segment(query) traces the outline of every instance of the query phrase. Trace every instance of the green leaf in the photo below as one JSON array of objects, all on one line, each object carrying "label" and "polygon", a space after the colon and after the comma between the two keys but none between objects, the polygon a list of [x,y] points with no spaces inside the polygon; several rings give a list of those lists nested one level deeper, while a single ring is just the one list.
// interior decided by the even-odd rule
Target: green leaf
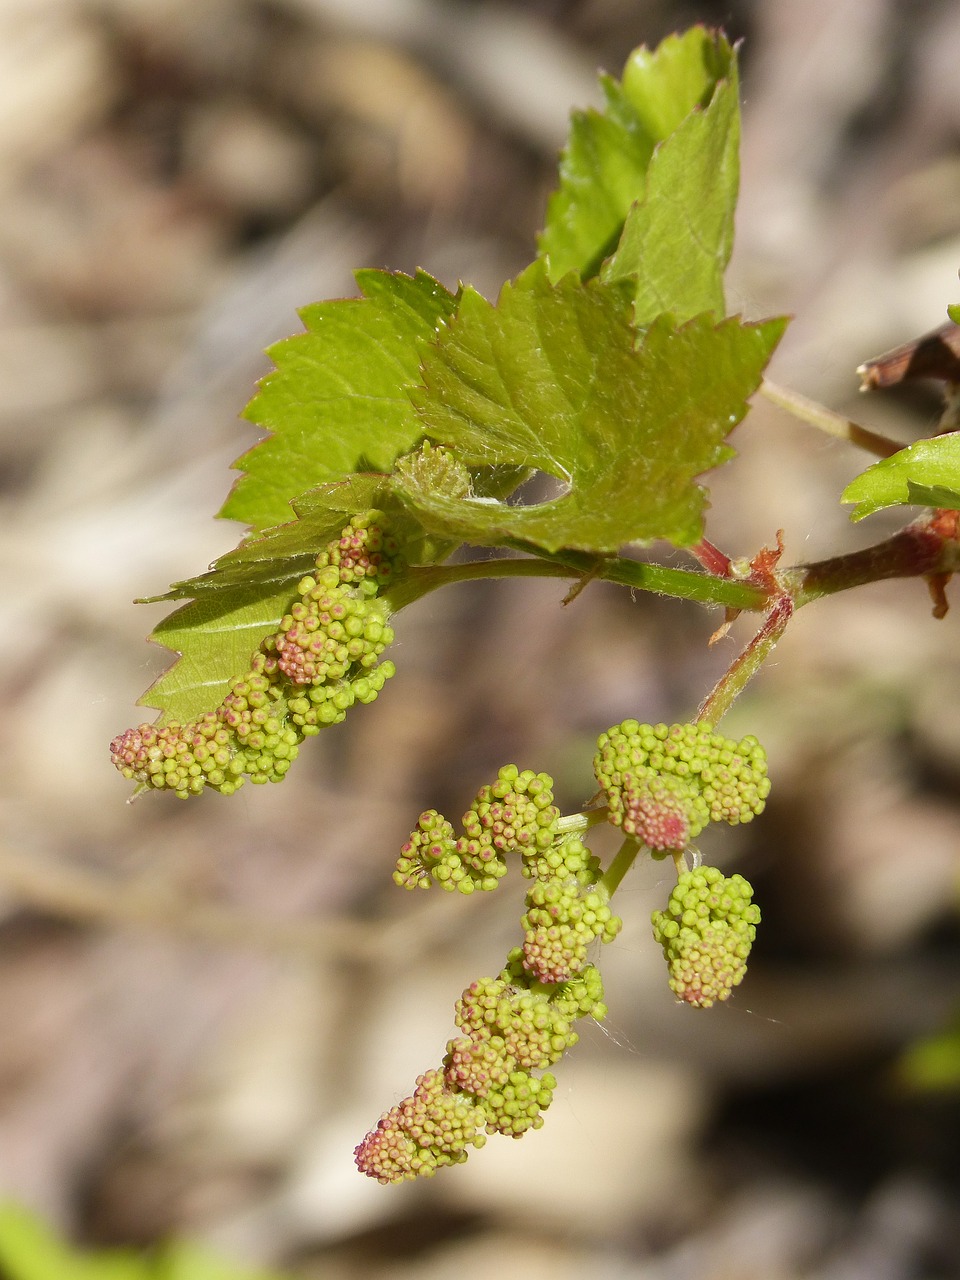
[{"label": "green leaf", "polygon": [[879,510],[896,505],[916,505],[960,509],[960,433],[953,433],[921,440],[870,466],[848,485],[841,496],[841,502],[858,504],[849,518],[857,521]]},{"label": "green leaf", "polygon": [[735,74],[733,51],[723,37],[696,26],[685,33],[668,37],[652,52],[643,47],[635,51],[626,64],[621,85],[609,77],[602,78],[606,109],[573,113],[570,139],[560,161],[560,186],[548,204],[545,226],[539,240],[540,255],[548,258],[550,277],[554,282],[573,269],[588,277],[597,272],[603,259],[615,248],[631,205],[645,194],[647,172],[656,145],[671,135],[695,107],[708,105],[718,81]]},{"label": "green leaf", "polygon": [[446,496],[414,482],[406,471],[395,480],[395,488],[426,526],[439,534],[486,546],[517,540],[552,553],[564,548],[612,553],[625,543],[660,538],[685,546],[701,537],[705,494],[694,478],[733,455],[724,438],[741,419],[785,323],[782,319],[751,326],[734,319],[717,324],[704,315],[679,328],[668,316],[657,319],[636,344],[630,283],[579,282],[573,275],[551,286],[542,263],[536,263],[503,290],[496,308],[470,289],[464,292],[458,314],[423,357],[424,389],[412,394],[428,435],[467,465],[524,465],[547,473],[567,488],[559,497],[533,506]]},{"label": "green leaf", "polygon": [[230,679],[249,670],[251,656],[265,637],[275,630],[296,594],[296,586],[302,571],[285,581],[274,582],[260,589],[248,583],[203,594],[162,621],[149,638],[181,655],[142,696],[139,704],[161,710],[163,721],[187,722],[217,707],[228,691]]},{"label": "green leaf", "polygon": [[434,336],[456,309],[457,299],[424,271],[413,277],[368,269],[355,274],[363,297],[328,301],[306,307],[298,313],[307,331],[277,343],[267,351],[277,368],[263,380],[243,416],[274,433],[241,457],[235,465],[245,474],[237,481],[220,514],[262,529],[288,522],[291,516],[290,502],[308,489],[362,470],[390,470],[397,456],[416,446],[421,430],[405,391],[417,383],[421,342]]},{"label": "green leaf", "polygon": [[668,137],[697,105],[705,105],[719,80],[729,75],[735,59],[734,51],[722,33],[697,25],[684,32],[667,36],[653,52],[645,46],[637,47],[628,58],[622,77],[622,88],[634,114],[650,136],[658,140]]},{"label": "green leaf", "polygon": [[277,1273],[238,1267],[189,1242],[174,1242],[149,1256],[127,1249],[92,1251],[70,1250],[35,1215],[16,1205],[5,1204],[0,1207],[0,1274],[4,1280],[283,1280]]},{"label": "green leaf", "polygon": [[960,491],[943,486],[929,486],[908,481],[907,485],[909,504],[929,507],[939,509],[960,510]]},{"label": "green leaf", "polygon": [[83,1270],[58,1241],[34,1216],[16,1206],[6,1204],[0,1207],[0,1268],[7,1280],[47,1280],[55,1275],[60,1280],[82,1280]]},{"label": "green leaf", "polygon": [[732,250],[739,175],[739,122],[738,81],[735,61],[732,57],[729,78],[719,82],[707,108],[691,112],[655,151],[649,164],[644,195],[630,208],[616,251],[601,270],[602,279],[611,281],[631,276],[635,277],[635,323],[642,326],[661,313],[670,311],[679,322],[705,311],[714,311],[719,318],[725,313],[723,277]]},{"label": "green leaf", "polygon": [[318,553],[332,538],[338,536],[348,517],[368,509],[397,504],[386,487],[386,477],[378,474],[350,476],[299,495],[292,504],[294,519],[247,538],[234,550],[223,555],[203,574],[174,584],[167,593],[138,601],[144,603],[197,597],[232,587],[250,587],[261,593],[298,579],[311,571]]}]

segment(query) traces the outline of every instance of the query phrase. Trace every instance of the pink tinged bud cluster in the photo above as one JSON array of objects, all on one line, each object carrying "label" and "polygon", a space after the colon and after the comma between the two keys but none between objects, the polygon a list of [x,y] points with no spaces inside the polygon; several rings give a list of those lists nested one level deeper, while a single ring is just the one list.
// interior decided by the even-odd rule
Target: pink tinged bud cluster
[{"label": "pink tinged bud cluster", "polygon": [[497,781],[481,788],[472,806],[463,816],[463,833],[457,838],[451,824],[434,810],[426,811],[402,848],[394,874],[394,882],[405,888],[428,887],[431,883],[466,894],[494,889],[507,871],[506,854],[519,853],[526,861],[544,856],[554,846],[559,811],[553,803],[552,778],[510,765],[500,768]]},{"label": "pink tinged bud cluster", "polygon": [[513,764],[499,769],[497,781],[480,789],[473,804],[463,817],[464,832],[471,845],[471,856],[481,865],[505,852],[514,851],[532,855],[548,848],[553,844],[559,811],[553,803],[553,781],[548,775],[527,770],[521,771]]},{"label": "pink tinged bud cluster", "polygon": [[530,991],[530,977],[523,972],[519,951],[514,951],[499,977],[479,979],[464,991],[456,1007],[456,1023],[461,1034],[449,1042],[441,1069],[422,1074],[413,1095],[388,1111],[354,1151],[359,1170],[385,1184],[434,1174],[441,1166],[465,1161],[469,1147],[481,1147],[490,1132],[516,1137],[541,1126],[557,1082],[546,1068],[554,1064],[579,1039],[572,1025],[575,1020],[589,1015],[600,1021],[605,1014],[600,976],[592,967],[551,993]]},{"label": "pink tinged bud cluster", "polygon": [[371,595],[381,591],[392,581],[399,558],[398,542],[383,526],[383,512],[370,511],[353,517],[336,541],[328,545],[318,557],[316,563],[318,569],[335,567],[340,583],[363,586]]},{"label": "pink tinged bud cluster", "polygon": [[527,910],[521,922],[525,932],[522,948],[524,965],[541,983],[565,982],[583,967],[591,944],[597,940],[606,943],[612,941],[622,926],[622,920],[614,915],[601,893],[583,889],[575,878],[564,880],[537,881],[527,895]]},{"label": "pink tinged bud cluster", "polygon": [[629,720],[600,735],[594,765],[597,779],[607,801],[609,820],[655,852],[681,851],[713,820],[736,824],[749,821],[763,810],[770,789],[764,750],[752,735],[737,742],[714,732],[709,724],[651,725]]},{"label": "pink tinged bud cluster", "polygon": [[182,799],[199,792],[207,785],[227,793],[241,785],[244,760],[238,764],[232,731],[223,725],[213,713],[197,721],[184,725],[174,722],[162,726],[142,724],[117,736],[111,744],[111,760],[123,776],[158,789],[169,789]]},{"label": "pink tinged bud cluster", "polygon": [[745,975],[747,961],[760,919],[759,909],[752,901],[752,887],[739,873],[726,879],[716,867],[702,867],[696,871],[682,873],[670,897],[666,910],[653,912],[652,919],[654,938],[661,944],[670,974],[670,986],[680,1000],[697,1007],[711,1007],[715,1002],[726,1000]]},{"label": "pink tinged bud cluster", "polygon": [[[456,840],[452,825],[434,810],[428,810],[421,814],[416,827],[402,847],[393,878],[398,887],[410,889],[430,887],[431,881],[446,885],[456,871],[462,870],[459,858],[455,858]],[[449,887],[456,888],[455,880]]]},{"label": "pink tinged bud cluster", "polygon": [[393,630],[386,624],[390,612],[385,602],[339,582],[336,568],[329,568],[316,577],[308,576],[298,584],[301,598],[282,619],[277,633],[268,643],[268,651],[275,653],[278,668],[295,685],[332,684],[373,669],[382,653],[393,641]]},{"label": "pink tinged bud cluster", "polygon": [[464,816],[465,834],[457,839],[451,824],[433,809],[423,813],[400,853],[393,876],[396,885],[408,889],[427,888],[432,883],[465,893],[495,888],[507,869],[506,852],[520,853],[525,876],[535,879],[526,899],[527,910],[521,921],[525,934],[522,949],[524,967],[541,983],[564,983],[584,966],[591,943],[612,941],[623,922],[612,913],[603,894],[594,888],[600,876],[600,864],[576,834],[557,835],[558,810],[554,807],[551,778],[505,765],[494,784],[482,787],[473,806]]},{"label": "pink tinged bud cluster", "polygon": [[111,759],[122,775],[144,786],[166,789],[184,799],[208,787],[228,795],[248,780],[255,783],[278,782],[285,776],[304,738],[342,720],[352,704],[373,702],[395,670],[392,662],[378,660],[393,639],[388,606],[377,594],[392,579],[398,559],[396,541],[380,527],[381,513],[373,511],[355,517],[317,557],[317,574],[299,582],[300,597],[281,621],[278,631],[263,642],[247,673],[232,680],[227,695],[215,710],[185,724],[140,725],[117,736],[111,744]]},{"label": "pink tinged bud cluster", "polygon": [[656,853],[686,848],[691,835],[688,807],[684,797],[671,789],[667,779],[645,777],[640,779],[629,778],[622,791],[622,817],[619,824],[626,835],[631,835]]},{"label": "pink tinged bud cluster", "polygon": [[485,1142],[485,1118],[482,1109],[473,1102],[468,1094],[448,1086],[441,1071],[433,1069],[419,1076],[414,1094],[389,1110],[355,1150],[355,1159],[359,1170],[385,1185],[415,1178],[433,1176],[440,1168],[465,1161],[470,1147],[481,1147]]}]

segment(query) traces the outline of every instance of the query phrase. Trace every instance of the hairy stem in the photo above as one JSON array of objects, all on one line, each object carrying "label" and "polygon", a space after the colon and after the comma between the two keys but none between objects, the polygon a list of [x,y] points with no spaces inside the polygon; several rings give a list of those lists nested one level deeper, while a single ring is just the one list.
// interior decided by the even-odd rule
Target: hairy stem
[{"label": "hairy stem", "polygon": [[533,577],[576,578],[588,574],[607,581],[672,597],[739,609],[756,610],[764,607],[768,595],[754,584],[729,580],[698,572],[647,564],[616,556],[604,557],[573,551],[565,551],[554,555],[539,553],[535,556],[501,557],[456,564],[408,568],[400,581],[387,592],[392,608],[398,610],[441,587],[460,582],[488,578]]},{"label": "hairy stem", "polygon": [[770,402],[796,418],[826,433],[855,445],[881,458],[889,456],[899,451],[903,446],[850,420],[795,392],[764,379],[758,391]]},{"label": "hairy stem", "polygon": [[721,678],[698,709],[697,721],[707,721],[716,726],[749,681],[756,673],[780,639],[795,609],[794,601],[789,595],[785,594],[778,598],[766,616],[762,625]]},{"label": "hairy stem", "polygon": [[[792,598],[797,608],[822,597],[865,584],[889,579],[951,573],[960,568],[960,552],[953,527],[957,522],[924,516],[883,542],[862,550],[810,564],[791,567],[776,574],[779,584]],[[956,513],[943,513],[951,517]]]}]

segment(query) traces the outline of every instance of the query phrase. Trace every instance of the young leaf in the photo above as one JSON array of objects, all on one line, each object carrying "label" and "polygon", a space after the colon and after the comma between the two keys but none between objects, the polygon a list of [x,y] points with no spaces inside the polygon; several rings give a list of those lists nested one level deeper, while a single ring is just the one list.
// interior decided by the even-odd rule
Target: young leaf
[{"label": "young leaf", "polygon": [[243,415],[273,433],[241,457],[235,465],[243,472],[219,514],[262,530],[291,520],[290,501],[314,486],[363,470],[390,470],[397,456],[415,447],[421,431],[405,390],[417,384],[421,342],[432,337],[456,309],[456,298],[424,271],[412,277],[367,269],[355,274],[363,297],[324,302],[305,307],[298,313],[307,331],[277,343],[267,351],[277,369],[265,378]]},{"label": "young leaf", "polygon": [[941,509],[960,510],[960,491],[943,486],[929,486],[908,481],[908,490],[909,504]]},{"label": "young leaf", "polygon": [[282,1280],[277,1274],[239,1267],[212,1254],[207,1250],[188,1242],[173,1242],[157,1252],[141,1253],[129,1249],[73,1250],[64,1245],[37,1217],[16,1205],[0,1205],[0,1273],[4,1280]]},{"label": "young leaf", "polygon": [[734,319],[716,325],[705,315],[679,328],[667,315],[654,322],[639,341],[631,323],[632,293],[629,283],[580,282],[571,276],[551,286],[542,263],[536,263],[503,290],[496,308],[470,289],[464,292],[458,315],[423,357],[424,388],[412,393],[427,434],[467,465],[528,465],[552,476],[568,488],[561,496],[535,506],[510,506],[494,501],[451,497],[414,482],[406,471],[395,480],[395,488],[427,527],[442,535],[486,546],[517,539],[552,553],[564,548],[612,553],[625,543],[660,538],[685,546],[701,537],[705,493],[693,479],[733,455],[724,439],[745,414],[746,405],[783,330],[782,319],[751,326]]},{"label": "young leaf", "polygon": [[916,505],[960,509],[960,432],[921,440],[870,466],[848,485],[841,496],[841,502],[858,504],[849,518],[857,521],[879,510],[896,505]]},{"label": "young leaf", "polygon": [[294,597],[302,570],[288,580],[273,581],[259,589],[249,584],[204,593],[172,614],[157,626],[149,638],[180,655],[169,669],[160,676],[141,698],[139,704],[161,710],[163,721],[187,722],[215,708],[227,694],[230,680],[248,670],[252,655],[265,637],[275,630]]},{"label": "young leaf", "polygon": [[736,60],[731,56],[728,78],[718,83],[708,107],[691,112],[654,152],[650,162],[643,196],[629,210],[616,251],[603,267],[601,277],[609,281],[634,276],[635,306],[634,323],[644,325],[660,313],[670,312],[681,322],[707,310],[724,315],[723,277],[732,249],[738,184],[739,114]]},{"label": "young leaf", "polygon": [[227,588],[247,586],[259,593],[296,580],[312,570],[318,551],[341,531],[347,517],[362,511],[396,503],[385,486],[385,476],[376,474],[350,476],[300,495],[291,504],[294,519],[246,538],[236,549],[223,555],[204,574],[176,583],[163,595],[141,599],[142,603],[198,597]]},{"label": "young leaf", "polygon": [[668,37],[653,52],[641,47],[630,56],[620,84],[608,76],[601,79],[607,106],[602,113],[593,109],[573,113],[570,138],[560,160],[560,185],[548,204],[545,226],[539,240],[540,255],[548,258],[550,278],[555,281],[572,269],[587,278],[597,273],[603,259],[615,248],[631,205],[644,195],[647,171],[656,145],[672,134],[695,107],[707,105],[719,80],[731,76],[735,56],[724,38],[698,26],[682,34]]}]

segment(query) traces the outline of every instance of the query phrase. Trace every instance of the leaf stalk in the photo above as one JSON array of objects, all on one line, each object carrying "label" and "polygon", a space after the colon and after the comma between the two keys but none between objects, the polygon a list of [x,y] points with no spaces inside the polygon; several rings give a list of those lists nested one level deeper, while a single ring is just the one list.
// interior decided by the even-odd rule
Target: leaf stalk
[{"label": "leaf stalk", "polygon": [[790,389],[782,387],[765,378],[757,392],[763,397],[795,418],[825,433],[859,447],[880,458],[888,457],[900,450],[902,445],[853,421]]}]

